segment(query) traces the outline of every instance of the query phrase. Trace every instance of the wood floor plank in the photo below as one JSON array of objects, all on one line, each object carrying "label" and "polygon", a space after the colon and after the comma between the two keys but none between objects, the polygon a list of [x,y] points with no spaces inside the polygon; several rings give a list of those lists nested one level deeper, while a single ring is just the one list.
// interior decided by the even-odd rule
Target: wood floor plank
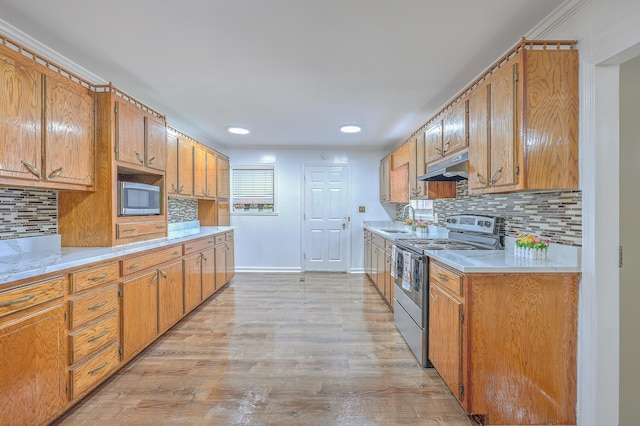
[{"label": "wood floor plank", "polygon": [[364,274],[306,273],[302,282],[298,274],[279,274],[237,273],[230,285],[175,326],[132,362],[55,423],[59,425],[95,425],[97,420],[119,425],[434,425],[469,426],[477,424],[468,418],[435,371],[421,368],[393,324],[393,315]]}]

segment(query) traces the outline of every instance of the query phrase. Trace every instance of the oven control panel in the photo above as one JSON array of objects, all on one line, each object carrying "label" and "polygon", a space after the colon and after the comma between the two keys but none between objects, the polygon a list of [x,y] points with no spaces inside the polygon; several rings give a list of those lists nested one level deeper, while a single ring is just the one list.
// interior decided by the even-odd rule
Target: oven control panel
[{"label": "oven control panel", "polygon": [[479,232],[487,234],[496,234],[498,230],[498,218],[494,217],[473,215],[455,215],[447,218],[446,221],[446,227],[451,230]]}]

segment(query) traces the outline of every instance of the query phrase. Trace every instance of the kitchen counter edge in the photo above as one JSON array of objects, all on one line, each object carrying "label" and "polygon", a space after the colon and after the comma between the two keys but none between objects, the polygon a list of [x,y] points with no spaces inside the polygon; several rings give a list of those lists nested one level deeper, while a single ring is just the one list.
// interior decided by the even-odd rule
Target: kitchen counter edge
[{"label": "kitchen counter edge", "polygon": [[200,238],[227,232],[234,230],[235,226],[203,226],[196,232],[185,233],[184,231],[178,231],[174,233],[169,233],[169,237],[111,247],[60,247],[50,250],[29,252],[13,255],[0,257],[0,292],[12,287],[10,283],[90,264],[92,263],[114,259],[152,249],[173,245]]}]

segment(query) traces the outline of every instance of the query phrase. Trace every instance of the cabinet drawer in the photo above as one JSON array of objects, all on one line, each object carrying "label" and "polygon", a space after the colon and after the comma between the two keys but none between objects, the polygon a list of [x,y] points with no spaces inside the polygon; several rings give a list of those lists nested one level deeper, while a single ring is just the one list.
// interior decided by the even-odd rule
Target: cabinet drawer
[{"label": "cabinet drawer", "polygon": [[156,252],[135,257],[126,259],[121,261],[121,275],[123,276],[152,267],[159,264],[164,263],[179,258],[182,254],[179,246],[173,246]]},{"label": "cabinet drawer", "polygon": [[98,349],[118,340],[119,323],[117,313],[114,313],[99,322],[70,335],[69,334],[70,352],[70,364],[77,363],[98,350]]},{"label": "cabinet drawer", "polygon": [[70,371],[71,391],[71,398],[75,398],[100,380],[108,375],[113,369],[117,367],[119,362],[118,347],[117,343],[114,343],[90,359]]},{"label": "cabinet drawer", "polygon": [[384,247],[385,243],[385,238],[381,236],[376,234],[372,234],[372,243],[380,247]]},{"label": "cabinet drawer", "polygon": [[226,241],[230,241],[234,239],[234,233],[232,230],[231,232],[227,232],[225,235],[225,239]]},{"label": "cabinet drawer", "polygon": [[70,282],[71,292],[79,291],[88,288],[116,281],[118,277],[118,267],[117,263],[113,263],[109,264],[76,272],[70,273]]},{"label": "cabinet drawer", "polygon": [[463,296],[462,277],[461,275],[451,270],[436,262],[431,261],[430,264],[430,281],[450,290],[458,296]]},{"label": "cabinet drawer", "polygon": [[0,317],[58,298],[63,296],[64,288],[64,277],[57,277],[52,279],[27,285],[0,293]]},{"label": "cabinet drawer", "polygon": [[70,328],[73,329],[84,324],[88,323],[106,313],[117,310],[118,306],[117,287],[117,283],[105,288],[80,297],[69,300],[70,324]]},{"label": "cabinet drawer", "polygon": [[385,239],[385,248],[390,252],[392,249],[394,244],[393,240],[387,239]]},{"label": "cabinet drawer", "polygon": [[166,223],[163,221],[156,221],[152,222],[143,222],[116,224],[117,239],[121,239],[134,237],[160,233],[164,234],[166,230]]},{"label": "cabinet drawer", "polygon": [[[218,242],[219,235],[216,235],[215,238],[212,236],[208,238],[203,239],[190,242],[184,244],[184,253],[185,255],[199,252],[205,250],[210,247],[214,244]],[[224,242],[224,233],[222,236],[222,242]]]}]

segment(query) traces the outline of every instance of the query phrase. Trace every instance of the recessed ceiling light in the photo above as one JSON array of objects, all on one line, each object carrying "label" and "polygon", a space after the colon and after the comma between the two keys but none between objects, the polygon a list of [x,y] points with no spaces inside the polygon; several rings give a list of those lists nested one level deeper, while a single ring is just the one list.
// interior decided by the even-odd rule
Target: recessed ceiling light
[{"label": "recessed ceiling light", "polygon": [[344,133],[357,133],[361,131],[361,129],[359,126],[355,125],[344,125],[340,127],[340,130]]},{"label": "recessed ceiling light", "polygon": [[249,129],[241,127],[229,127],[227,131],[233,134],[244,135],[250,133]]}]

